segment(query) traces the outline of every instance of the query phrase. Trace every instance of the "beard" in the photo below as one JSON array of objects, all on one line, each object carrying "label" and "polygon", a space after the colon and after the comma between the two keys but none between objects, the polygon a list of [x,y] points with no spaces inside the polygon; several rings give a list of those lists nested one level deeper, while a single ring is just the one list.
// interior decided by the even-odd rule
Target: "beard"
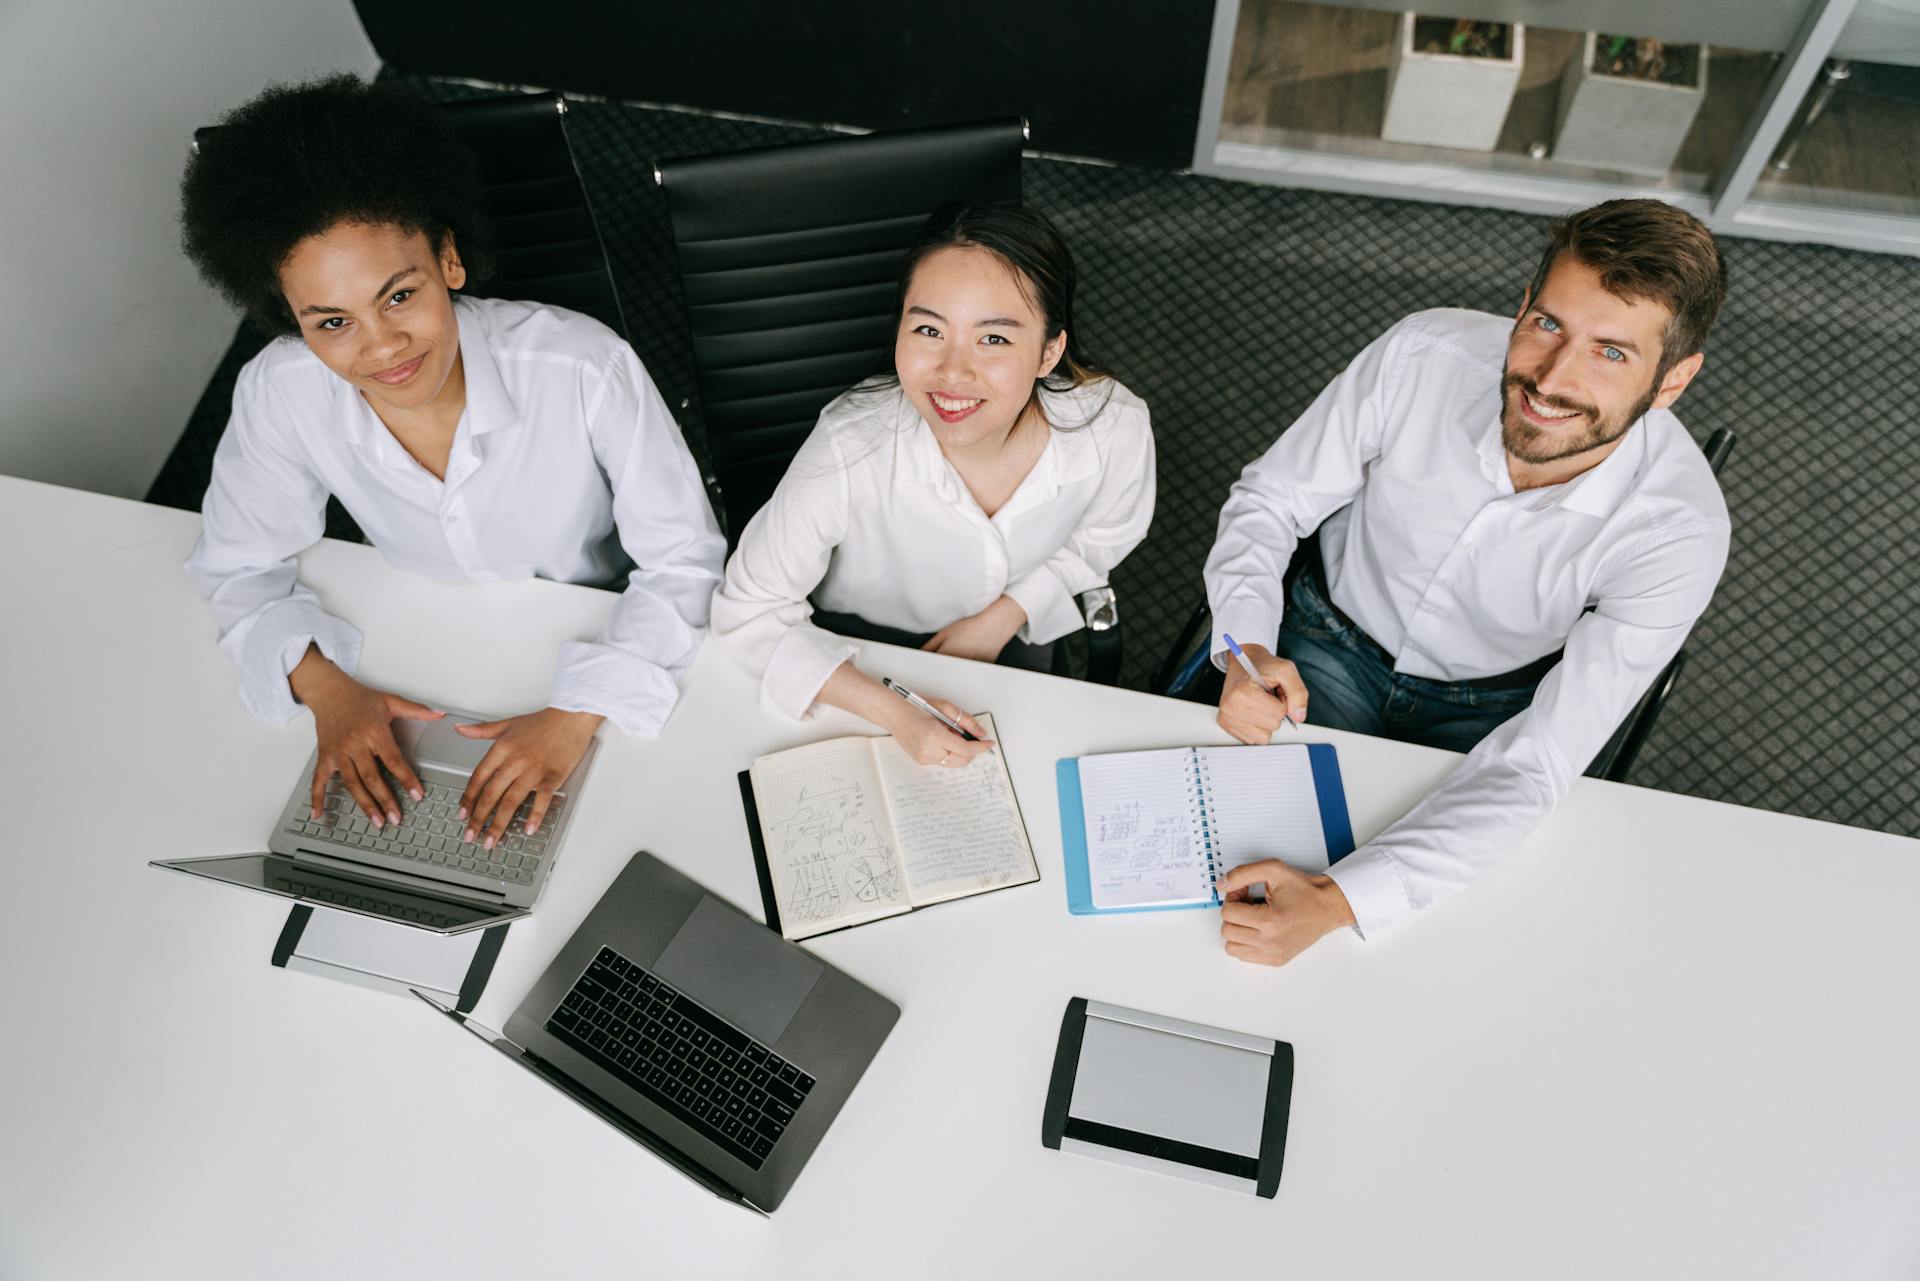
[{"label": "beard", "polygon": [[[1643,397],[1627,412],[1612,417],[1602,415],[1598,407],[1573,400],[1541,394],[1532,379],[1510,371],[1503,376],[1502,438],[1505,451],[1525,464],[1538,465],[1553,463],[1609,444],[1625,434],[1651,407],[1660,382],[1657,376]],[[1544,429],[1527,420],[1515,394],[1523,394],[1545,409],[1575,411],[1558,428]]]}]

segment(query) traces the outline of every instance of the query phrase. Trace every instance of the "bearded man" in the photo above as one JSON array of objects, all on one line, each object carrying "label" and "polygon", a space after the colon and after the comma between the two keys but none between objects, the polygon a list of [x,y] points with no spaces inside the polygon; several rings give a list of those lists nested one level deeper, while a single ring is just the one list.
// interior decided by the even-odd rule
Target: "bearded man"
[{"label": "bearded man", "polygon": [[[1214,622],[1213,662],[1225,672],[1218,722],[1242,742],[1267,743],[1286,718],[1468,752],[1461,764],[1404,818],[1318,878],[1268,860],[1232,870],[1221,928],[1230,954],[1277,965],[1343,924],[1368,938],[1473,880],[1547,817],[1676,652],[1710,599],[1727,559],[1731,523],[1704,454],[1670,410],[1701,368],[1703,345],[1727,293],[1724,263],[1711,233],[1688,213],[1656,200],[1613,200],[1559,220],[1515,319],[1449,308],[1410,315],[1366,348],[1231,489],[1204,573]],[[1226,658],[1225,634],[1237,639],[1261,675],[1257,683]],[[1286,575],[1297,546],[1317,529],[1319,545],[1288,586]],[[1265,902],[1245,901],[1248,886],[1266,884]]]}]

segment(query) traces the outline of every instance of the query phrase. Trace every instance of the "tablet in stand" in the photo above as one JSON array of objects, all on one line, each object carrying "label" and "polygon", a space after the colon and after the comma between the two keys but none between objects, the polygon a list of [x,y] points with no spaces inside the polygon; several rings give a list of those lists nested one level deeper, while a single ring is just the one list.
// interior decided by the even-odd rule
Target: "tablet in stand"
[{"label": "tablet in stand", "polygon": [[415,990],[432,994],[461,1014],[473,1009],[483,991],[510,925],[502,923],[481,931],[446,935],[350,913],[315,908],[305,903],[294,905],[270,957],[272,965],[407,996]]}]

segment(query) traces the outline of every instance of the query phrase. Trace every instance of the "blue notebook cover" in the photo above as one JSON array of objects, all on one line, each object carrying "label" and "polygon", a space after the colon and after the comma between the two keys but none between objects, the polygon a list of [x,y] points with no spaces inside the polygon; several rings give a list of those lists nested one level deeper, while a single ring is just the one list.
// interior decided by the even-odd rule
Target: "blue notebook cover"
[{"label": "blue notebook cover", "polygon": [[[1064,874],[1070,911],[1075,914],[1109,914],[1125,912],[1179,910],[1212,905],[1200,903],[1163,904],[1102,908],[1093,903],[1086,830],[1078,757],[1058,760],[1056,767],[1064,858]],[[1335,747],[1330,744],[1306,744],[1330,866],[1355,849]]]}]

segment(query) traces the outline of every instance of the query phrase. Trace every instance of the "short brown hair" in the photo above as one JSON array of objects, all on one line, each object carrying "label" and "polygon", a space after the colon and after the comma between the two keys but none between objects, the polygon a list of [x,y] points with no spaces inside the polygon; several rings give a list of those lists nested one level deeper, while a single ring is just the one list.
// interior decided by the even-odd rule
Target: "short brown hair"
[{"label": "short brown hair", "polygon": [[1597,273],[1605,290],[1629,301],[1647,299],[1666,305],[1672,316],[1663,339],[1660,376],[1680,360],[1701,350],[1727,295],[1727,273],[1719,246],[1705,225],[1686,211],[1657,199],[1613,199],[1553,221],[1549,240],[1531,290],[1536,297],[1559,253],[1566,252]]}]

